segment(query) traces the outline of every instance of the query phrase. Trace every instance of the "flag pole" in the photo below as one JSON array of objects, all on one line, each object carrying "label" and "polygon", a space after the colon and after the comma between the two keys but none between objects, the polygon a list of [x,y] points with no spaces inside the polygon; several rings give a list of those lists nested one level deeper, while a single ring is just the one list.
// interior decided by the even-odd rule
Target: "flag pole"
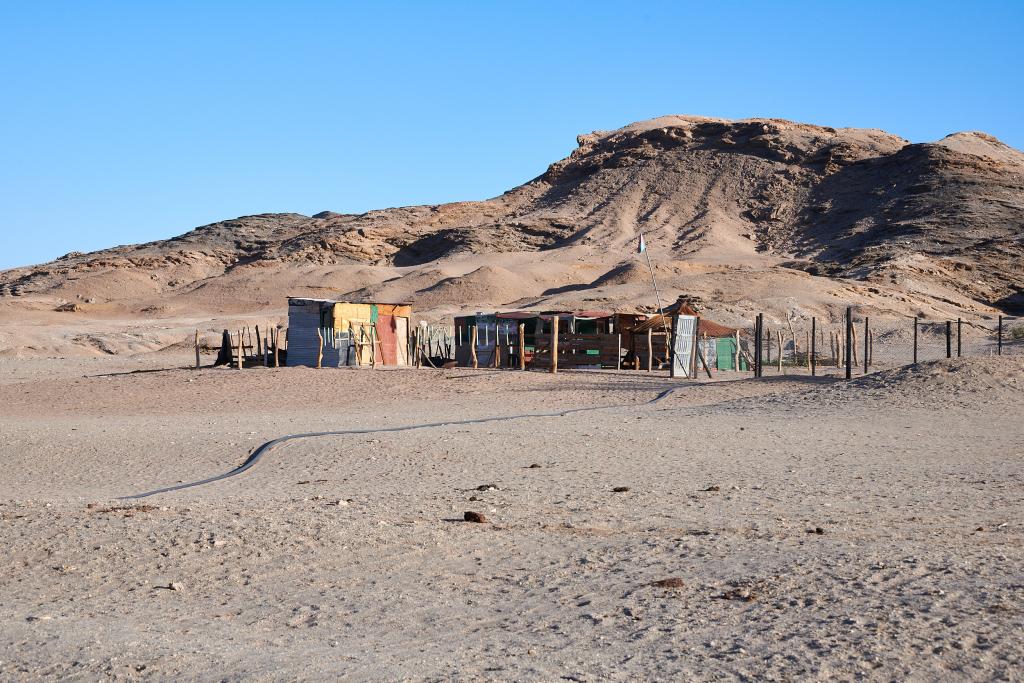
[{"label": "flag pole", "polygon": [[652,264],[646,248],[644,252],[647,261],[652,278],[652,280],[660,312],[664,313],[664,309],[660,295],[660,291],[657,284]]},{"label": "flag pole", "polygon": [[[654,288],[659,309],[661,315],[666,337],[666,352],[669,352],[670,335],[665,314],[665,310],[661,300],[660,291],[656,279],[653,267],[642,231],[640,231],[640,247],[645,256],[652,277],[652,281]],[[671,357],[671,352],[668,356]]]}]

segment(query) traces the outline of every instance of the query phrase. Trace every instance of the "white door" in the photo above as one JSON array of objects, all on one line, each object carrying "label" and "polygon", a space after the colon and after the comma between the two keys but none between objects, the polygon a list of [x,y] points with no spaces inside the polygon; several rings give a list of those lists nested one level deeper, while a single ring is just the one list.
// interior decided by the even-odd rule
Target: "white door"
[{"label": "white door", "polygon": [[694,366],[693,362],[696,337],[696,330],[697,316],[679,315],[674,318],[672,345],[672,359],[670,376],[692,379]]}]

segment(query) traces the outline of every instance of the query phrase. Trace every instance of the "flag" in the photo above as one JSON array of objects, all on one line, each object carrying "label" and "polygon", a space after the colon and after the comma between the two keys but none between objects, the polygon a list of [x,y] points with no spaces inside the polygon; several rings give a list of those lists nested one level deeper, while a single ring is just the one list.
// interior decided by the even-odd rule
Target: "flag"
[{"label": "flag", "polygon": [[641,232],[639,235],[637,253],[640,254],[644,253],[646,250],[646,245],[643,233]]}]

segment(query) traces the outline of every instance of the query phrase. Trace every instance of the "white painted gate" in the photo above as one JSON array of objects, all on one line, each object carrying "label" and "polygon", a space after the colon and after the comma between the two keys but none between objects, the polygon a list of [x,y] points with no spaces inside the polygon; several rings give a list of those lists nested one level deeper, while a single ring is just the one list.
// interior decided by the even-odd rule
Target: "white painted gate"
[{"label": "white painted gate", "polygon": [[695,367],[694,358],[696,336],[697,316],[679,315],[674,317],[672,343],[672,360],[670,368],[670,376],[693,379]]}]

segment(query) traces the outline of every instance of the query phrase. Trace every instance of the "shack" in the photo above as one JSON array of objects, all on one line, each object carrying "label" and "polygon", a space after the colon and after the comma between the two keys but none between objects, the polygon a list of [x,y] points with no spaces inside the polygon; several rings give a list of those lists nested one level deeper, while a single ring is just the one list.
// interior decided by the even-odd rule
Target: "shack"
[{"label": "shack", "polygon": [[[745,332],[738,328],[729,327],[701,317],[697,331],[698,347],[709,368],[720,370],[748,370],[747,352],[743,347]],[[699,313],[681,298],[674,304],[666,308],[663,314],[656,314],[633,327],[631,331],[633,343],[631,350],[637,369],[642,364],[647,367],[646,357],[650,357],[655,367],[668,362],[667,354],[669,346],[666,336],[666,329],[672,330],[672,318],[677,315],[699,316]]]},{"label": "shack", "polygon": [[[623,348],[628,348],[631,338],[629,331],[638,321],[644,319],[644,315],[601,311],[511,311],[460,316],[454,318],[456,349],[456,360],[459,366],[470,367],[476,362],[478,367],[520,367],[520,347],[523,351],[523,365],[530,367],[547,367],[550,363],[550,337],[555,317],[559,320],[560,362],[561,367],[591,368],[620,368]],[[520,346],[519,325],[523,325],[523,342]]]},{"label": "shack", "polygon": [[339,301],[323,299],[288,297],[289,320],[287,365],[292,366],[325,367],[347,367],[405,366],[411,364],[409,339],[412,305],[407,303],[374,303]]}]

